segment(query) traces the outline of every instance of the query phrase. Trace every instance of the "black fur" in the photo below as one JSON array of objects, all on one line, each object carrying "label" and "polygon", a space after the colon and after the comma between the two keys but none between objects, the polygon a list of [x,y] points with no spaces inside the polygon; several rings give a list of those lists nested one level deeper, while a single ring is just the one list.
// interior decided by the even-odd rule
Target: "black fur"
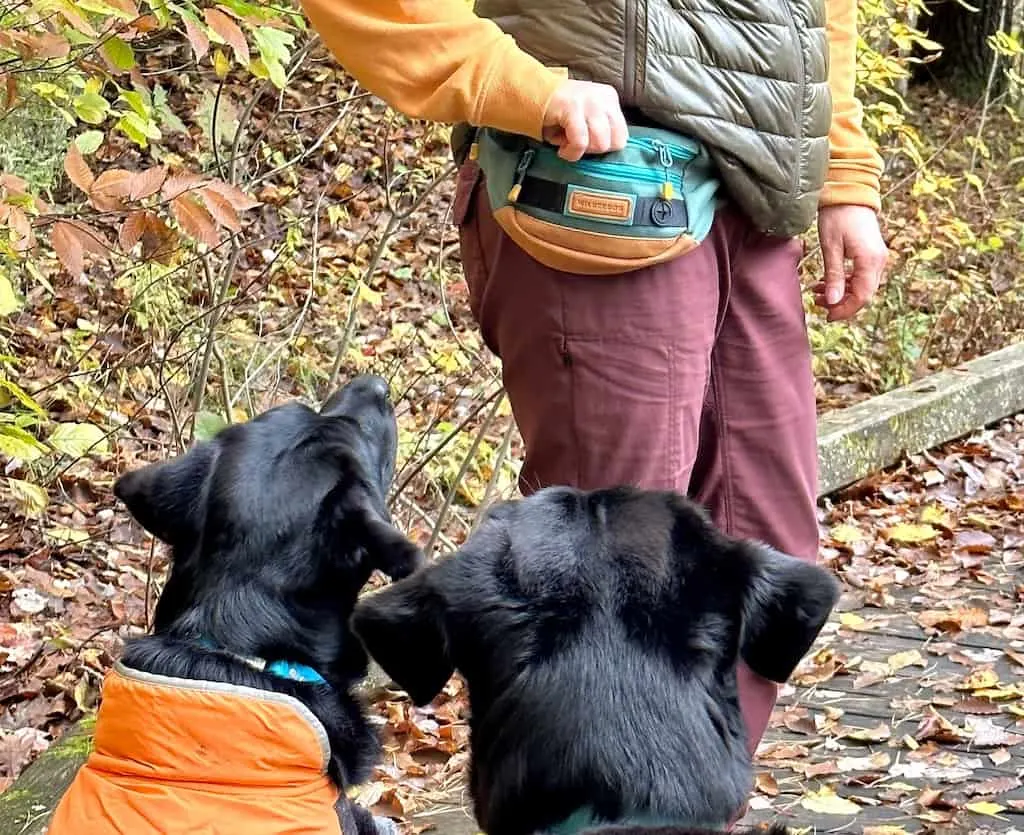
[{"label": "black fur", "polygon": [[[379,752],[379,742],[349,688],[366,674],[367,656],[347,624],[358,594],[376,567],[398,580],[412,572],[422,561],[421,552],[391,525],[384,501],[394,473],[397,430],[385,380],[367,375],[355,379],[333,396],[319,413],[297,402],[277,407],[247,423],[230,426],[179,458],[126,474],[115,484],[115,492],[138,522],[173,549],[170,573],[155,612],[154,634],[128,642],[122,662],[130,668],[167,676],[224,682],[286,693],[304,702],[326,728],[331,748],[330,776],[342,787],[365,780]],[[303,662],[322,674],[328,685],[285,680],[255,669],[230,654]],[[362,832],[374,832],[369,813],[344,801],[339,813]],[[224,651],[202,649],[200,638],[208,639]]]},{"label": "black fur", "polygon": [[[589,492],[551,487],[523,500],[494,506],[461,550],[360,601],[353,616],[354,629],[372,655],[416,703],[430,702],[456,668],[465,676],[471,697],[471,788],[478,825],[490,835],[527,835],[549,829],[583,806],[610,824],[641,813],[662,820],[724,825],[743,805],[751,788],[752,774],[737,694],[736,665],[741,654],[756,672],[783,682],[812,644],[835,602],[838,587],[825,570],[761,546],[723,536],[697,507],[676,494],[624,488]],[[631,833],[648,832],[644,827],[622,826]],[[668,827],[664,835],[680,835],[683,829]]]}]

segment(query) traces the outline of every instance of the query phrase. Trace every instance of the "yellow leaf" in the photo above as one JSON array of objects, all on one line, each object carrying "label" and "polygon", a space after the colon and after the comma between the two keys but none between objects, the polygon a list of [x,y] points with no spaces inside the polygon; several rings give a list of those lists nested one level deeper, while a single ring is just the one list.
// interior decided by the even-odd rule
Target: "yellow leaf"
[{"label": "yellow leaf", "polygon": [[939,530],[929,524],[914,525],[914,524],[900,523],[885,530],[885,535],[888,540],[908,544],[912,544],[930,541],[938,536]]},{"label": "yellow leaf", "polygon": [[955,687],[960,690],[980,690],[996,686],[999,682],[998,674],[994,670],[988,669],[984,669],[973,672],[964,678],[964,680]]},{"label": "yellow leaf", "polygon": [[860,807],[855,803],[839,796],[830,787],[826,786],[817,791],[805,794],[799,804],[809,811],[827,815],[857,815],[860,811]]},{"label": "yellow leaf", "polygon": [[1013,687],[1006,688],[1001,687],[997,688],[987,688],[974,691],[974,696],[999,701],[1003,700],[1016,699],[1021,697],[1020,691]]},{"label": "yellow leaf", "polygon": [[20,479],[12,478],[7,478],[8,488],[15,499],[22,514],[26,516],[37,516],[45,510],[48,504],[48,497],[45,491],[37,485]]},{"label": "yellow leaf", "polygon": [[889,667],[894,671],[900,670],[906,667],[914,665],[918,666],[925,667],[926,663],[918,650],[915,649],[894,654],[888,658],[887,662]]},{"label": "yellow leaf", "polygon": [[853,612],[844,612],[839,615],[840,624],[845,627],[856,630],[860,630],[870,628],[865,619]]},{"label": "yellow leaf", "polygon": [[973,803],[967,804],[966,807],[969,811],[979,814],[989,816],[995,816],[1004,811],[1006,807],[1000,805],[989,801],[980,801]]},{"label": "yellow leaf", "polygon": [[934,525],[941,527],[952,528],[953,522],[951,515],[938,505],[929,505],[921,512],[920,521],[925,524]]},{"label": "yellow leaf", "polygon": [[230,62],[222,50],[218,49],[213,52],[213,65],[216,76],[221,79],[226,78],[231,68]]},{"label": "yellow leaf", "polygon": [[22,309],[22,302],[19,298],[11,281],[6,275],[0,275],[0,316],[7,316]]},{"label": "yellow leaf", "polygon": [[850,524],[841,524],[832,528],[829,533],[830,537],[834,540],[843,544],[852,544],[856,542],[863,541],[865,537],[863,532],[855,526]]},{"label": "yellow leaf", "polygon": [[43,531],[44,536],[52,540],[59,545],[82,544],[89,541],[91,537],[89,533],[85,531],[77,530],[63,526],[55,526]]},{"label": "yellow leaf", "polygon": [[383,298],[383,294],[374,290],[360,280],[357,287],[360,299],[366,301],[372,305],[379,305]]}]

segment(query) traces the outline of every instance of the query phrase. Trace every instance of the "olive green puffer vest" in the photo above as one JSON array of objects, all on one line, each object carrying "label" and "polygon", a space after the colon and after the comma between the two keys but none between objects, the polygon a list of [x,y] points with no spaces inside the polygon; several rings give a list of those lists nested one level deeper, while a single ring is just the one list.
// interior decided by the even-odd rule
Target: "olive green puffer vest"
[{"label": "olive green puffer vest", "polygon": [[572,77],[610,84],[617,89],[624,107],[634,109],[657,124],[704,142],[715,161],[728,194],[762,231],[786,237],[802,233],[814,220],[828,165],[831,99],[827,81],[827,46],[823,0],[476,0],[475,10],[515,38],[520,47],[548,66],[568,67]]}]

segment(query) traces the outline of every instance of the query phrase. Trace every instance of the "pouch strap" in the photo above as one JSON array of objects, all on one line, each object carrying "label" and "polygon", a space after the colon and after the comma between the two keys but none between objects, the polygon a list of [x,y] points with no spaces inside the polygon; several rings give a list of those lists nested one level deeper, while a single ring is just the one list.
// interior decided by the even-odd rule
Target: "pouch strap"
[{"label": "pouch strap", "polygon": [[[631,223],[621,225],[688,228],[688,215],[685,202],[679,199],[666,200],[660,197],[642,197],[622,194],[634,199],[634,209]],[[566,214],[566,205],[570,187],[566,184],[531,175],[525,175],[515,203],[559,214]]]}]

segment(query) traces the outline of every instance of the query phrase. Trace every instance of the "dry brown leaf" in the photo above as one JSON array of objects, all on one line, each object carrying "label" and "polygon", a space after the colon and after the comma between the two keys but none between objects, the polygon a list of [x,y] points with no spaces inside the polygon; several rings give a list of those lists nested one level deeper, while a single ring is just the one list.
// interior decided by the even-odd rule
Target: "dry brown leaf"
[{"label": "dry brown leaf", "polygon": [[996,725],[993,721],[983,717],[967,716],[965,725],[970,735],[970,741],[973,746],[984,748],[989,747],[1011,747],[1024,742],[1024,735],[1018,735]]},{"label": "dry brown leaf", "polygon": [[971,553],[989,554],[997,544],[994,536],[986,531],[971,529],[956,531],[954,539],[954,548]]},{"label": "dry brown leaf", "polygon": [[176,231],[170,227],[160,218],[151,212],[146,212],[141,240],[142,244],[142,257],[146,260],[153,260],[166,265],[173,264],[179,249],[179,237]]},{"label": "dry brown leaf", "polygon": [[197,62],[201,61],[205,56],[209,50],[210,43],[206,34],[192,17],[190,14],[183,14],[181,19],[185,27],[187,40],[192,48],[195,58]]},{"label": "dry brown leaf", "polygon": [[156,194],[161,188],[167,177],[167,170],[165,166],[156,166],[134,173],[131,180],[129,190],[129,197],[133,200],[141,200]]},{"label": "dry brown leaf", "polygon": [[964,732],[933,710],[921,720],[915,733],[914,737],[919,743],[928,740],[933,740],[938,742],[954,744],[963,740],[965,736]]},{"label": "dry brown leaf", "polygon": [[777,782],[771,773],[765,772],[761,772],[756,775],[755,782],[755,787],[758,792],[773,797],[779,795],[779,788]]},{"label": "dry brown leaf", "polygon": [[133,0],[104,0],[108,5],[120,10],[130,17],[131,19],[135,19],[139,17],[139,9]]},{"label": "dry brown leaf", "polygon": [[219,238],[214,220],[206,208],[193,197],[186,195],[182,195],[171,201],[171,210],[183,231],[195,240],[211,248],[215,248],[219,242]]},{"label": "dry brown leaf", "polygon": [[204,10],[204,18],[209,27],[232,48],[236,58],[244,67],[250,63],[250,54],[245,35],[237,24],[226,14],[222,10],[209,8]]},{"label": "dry brown leaf", "polygon": [[969,796],[989,796],[1001,794],[1021,787],[1021,781],[1016,777],[998,777],[971,784],[967,786],[962,790]]},{"label": "dry brown leaf", "polygon": [[123,210],[125,206],[125,201],[130,197],[133,172],[123,169],[110,169],[98,175],[89,190],[89,198],[92,205],[100,211],[109,212],[115,212]]},{"label": "dry brown leaf", "polygon": [[80,239],[80,233],[72,224],[65,222],[56,222],[51,229],[50,242],[62,265],[72,277],[77,278],[84,272],[84,248]]},{"label": "dry brown leaf", "polygon": [[831,734],[838,739],[846,739],[863,742],[881,742],[889,739],[892,734],[891,728],[886,723],[880,723],[872,728],[862,728],[847,726],[837,726]]},{"label": "dry brown leaf", "polygon": [[988,625],[988,615],[983,609],[971,607],[948,610],[932,610],[923,612],[916,617],[917,622],[924,628],[937,628],[943,631],[952,632]]},{"label": "dry brown leaf", "polygon": [[216,192],[226,199],[232,206],[236,212],[240,213],[260,206],[261,202],[252,198],[236,186],[221,180],[213,180],[207,184],[207,189]]},{"label": "dry brown leaf", "polygon": [[123,252],[127,253],[131,251],[141,238],[145,227],[147,211],[135,211],[127,217],[120,228],[118,236],[119,244]]},{"label": "dry brown leaf", "polygon": [[1011,760],[1012,756],[1009,752],[1002,748],[1001,748],[989,754],[989,758],[995,765],[1000,766],[1005,764]]},{"label": "dry brown leaf", "polygon": [[71,141],[64,162],[64,169],[71,182],[85,194],[89,193],[96,178],[75,143]]},{"label": "dry brown leaf", "polygon": [[218,224],[231,230],[237,232],[241,230],[241,223],[237,213],[229,201],[219,193],[207,187],[199,193],[209,212]]},{"label": "dry brown leaf", "polygon": [[195,190],[203,186],[207,181],[203,178],[194,174],[173,174],[167,177],[161,189],[161,195],[165,200],[170,201],[179,196],[187,192]]}]

